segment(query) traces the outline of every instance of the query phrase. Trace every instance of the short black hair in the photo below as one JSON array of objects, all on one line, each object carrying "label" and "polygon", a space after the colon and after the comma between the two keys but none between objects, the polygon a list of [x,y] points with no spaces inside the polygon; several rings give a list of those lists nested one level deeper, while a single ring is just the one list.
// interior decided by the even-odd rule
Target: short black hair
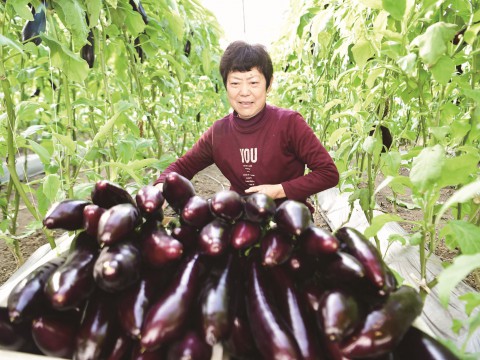
[{"label": "short black hair", "polygon": [[247,72],[256,67],[265,77],[266,81],[266,87],[268,90],[273,74],[273,67],[271,58],[265,47],[260,44],[249,44],[243,41],[233,41],[226,49],[220,61],[220,73],[222,77],[225,88],[226,86],[228,74],[233,71]]}]

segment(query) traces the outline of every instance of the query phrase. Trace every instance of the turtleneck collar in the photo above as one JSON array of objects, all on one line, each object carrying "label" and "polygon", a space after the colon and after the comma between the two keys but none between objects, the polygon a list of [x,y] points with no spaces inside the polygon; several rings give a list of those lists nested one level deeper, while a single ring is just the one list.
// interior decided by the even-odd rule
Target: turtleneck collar
[{"label": "turtleneck collar", "polygon": [[243,132],[252,132],[256,130],[258,126],[261,122],[266,112],[268,106],[267,103],[260,112],[254,116],[248,119],[243,119],[239,117],[237,112],[233,111],[231,118],[234,126],[238,131]]}]

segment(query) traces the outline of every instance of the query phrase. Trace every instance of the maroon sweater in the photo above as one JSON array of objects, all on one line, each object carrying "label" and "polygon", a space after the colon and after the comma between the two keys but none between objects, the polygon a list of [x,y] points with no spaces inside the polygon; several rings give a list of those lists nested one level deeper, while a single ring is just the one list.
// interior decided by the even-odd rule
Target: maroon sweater
[{"label": "maroon sweater", "polygon": [[[176,161],[168,166],[155,183],[163,182],[166,174],[174,171],[190,179],[197,173],[211,164],[215,163],[224,176],[230,181],[231,189],[243,195],[245,189],[255,185],[268,184],[282,184],[287,198],[305,203],[309,196],[337,185],[339,180],[338,171],[331,157],[301,115],[294,111],[267,105],[260,113],[248,120],[239,119],[234,112],[217,121],[205,132],[194,146]],[[311,171],[306,174],[304,167],[308,167]]]}]

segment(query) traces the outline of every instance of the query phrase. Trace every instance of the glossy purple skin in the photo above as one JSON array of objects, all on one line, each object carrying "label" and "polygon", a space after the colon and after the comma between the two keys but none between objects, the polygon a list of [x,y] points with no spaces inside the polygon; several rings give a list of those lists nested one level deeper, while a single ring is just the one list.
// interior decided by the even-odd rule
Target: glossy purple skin
[{"label": "glossy purple skin", "polygon": [[44,291],[53,308],[60,310],[70,309],[79,307],[91,294],[94,290],[95,286],[95,282],[93,276],[93,270],[95,262],[98,256],[98,245],[95,238],[91,237],[85,233],[80,233],[76,240],[74,248],[69,253],[64,263],[53,272],[47,282]]},{"label": "glossy purple skin", "polygon": [[243,201],[240,195],[234,191],[228,190],[223,190],[214,194],[211,199],[210,204],[210,210],[215,216],[224,220],[232,223],[239,219],[243,214]]},{"label": "glossy purple skin", "polygon": [[97,258],[93,270],[93,274],[96,284],[102,289],[109,292],[118,292],[131,286],[137,282],[140,278],[140,271],[142,260],[141,253],[138,247],[134,243],[127,241],[123,241],[103,248]]},{"label": "glossy purple skin", "polygon": [[181,242],[170,235],[163,229],[161,228],[153,231],[149,234],[145,235],[141,242],[141,248],[143,257],[148,264],[154,267],[161,267],[169,263],[180,259],[183,253],[183,245]]},{"label": "glossy purple skin", "polygon": [[132,205],[136,205],[135,201],[128,191],[119,185],[110,181],[106,180],[98,180],[91,192],[91,197],[92,203],[97,205],[103,208],[108,209],[114,206],[119,204],[128,203]]},{"label": "glossy purple skin", "polygon": [[393,351],[395,360],[458,360],[458,357],[451,352],[447,347],[437,340],[421,330],[412,326],[408,330],[398,345]]},{"label": "glossy purple skin", "polygon": [[286,268],[277,266],[268,270],[272,280],[272,287],[274,288],[275,300],[282,314],[289,326],[300,350],[301,355],[303,360],[318,360],[325,359],[317,341],[315,331],[316,324],[310,316],[307,303],[305,303],[305,299],[297,289],[294,279]]},{"label": "glossy purple skin", "polygon": [[257,223],[251,221],[245,220],[239,220],[232,226],[230,242],[233,248],[238,249],[244,249],[249,247],[257,243],[260,237],[262,230],[261,226]]},{"label": "glossy purple skin", "polygon": [[381,289],[387,284],[385,266],[380,254],[376,247],[357,230],[349,227],[344,227],[339,229],[335,232],[335,236],[343,243],[347,246],[348,252],[354,256],[364,267],[366,278],[370,280],[373,285],[380,289]]},{"label": "glossy purple skin", "polygon": [[293,242],[291,236],[280,229],[277,228],[268,230],[266,234],[263,237],[260,242],[260,247],[262,262],[263,265],[270,267],[276,266],[285,263],[289,258],[292,253],[293,249]]},{"label": "glossy purple skin", "polygon": [[361,325],[357,331],[341,345],[342,354],[347,357],[356,358],[382,356],[394,350],[410,327],[415,319],[421,314],[423,306],[423,302],[418,292],[413,288],[409,286],[400,286],[398,289],[390,294],[383,305],[379,308],[369,312]]},{"label": "glossy purple skin", "polygon": [[204,253],[210,256],[219,256],[226,252],[228,247],[230,243],[230,228],[228,224],[219,219],[215,219],[208,224],[204,226],[199,235],[199,249]]},{"label": "glossy purple skin", "polygon": [[183,335],[180,339],[174,342],[169,346],[166,359],[169,360],[187,359],[202,360],[210,360],[212,357],[213,350],[211,346],[207,344],[197,332],[190,330]]},{"label": "glossy purple skin", "polygon": [[80,319],[78,315],[74,315],[70,312],[42,315],[32,320],[32,337],[38,347],[44,355],[63,358],[71,358],[73,354],[75,344],[75,340],[79,326]]},{"label": "glossy purple skin", "polygon": [[172,229],[171,235],[182,243],[185,251],[189,252],[193,251],[197,249],[198,245],[199,230],[191,225],[185,224],[181,224]]},{"label": "glossy purple skin", "polygon": [[169,287],[164,291],[161,296],[150,308],[147,313],[142,327],[140,343],[142,347],[149,351],[159,348],[164,344],[174,339],[183,332],[188,322],[189,316],[189,312],[197,298],[198,288],[200,281],[201,270],[200,255],[196,255],[184,261],[179,268],[178,271]]},{"label": "glossy purple skin", "polygon": [[302,283],[311,279],[317,270],[318,266],[316,259],[312,256],[303,252],[299,251],[298,248],[294,248],[287,261],[284,265],[288,267],[290,271],[299,283]]},{"label": "glossy purple skin", "polygon": [[137,193],[135,197],[136,204],[142,215],[143,216],[148,219],[155,219],[161,221],[163,218],[163,211],[162,207],[165,201],[162,191],[158,187],[151,185],[146,185],[141,188]]},{"label": "glossy purple skin", "polygon": [[352,334],[359,325],[361,320],[361,314],[359,306],[356,300],[351,296],[340,290],[329,290],[322,297],[316,315],[317,323],[319,327],[323,332],[329,341],[333,341],[340,342]]},{"label": "glossy purple skin", "polygon": [[31,340],[31,336],[29,323],[25,322],[20,324],[15,324],[10,321],[8,313],[8,309],[5,307],[0,307],[0,349],[11,351],[22,351],[28,344]]},{"label": "glossy purple skin", "polygon": [[124,360],[129,359],[133,348],[133,339],[126,334],[120,333],[116,338],[112,349],[109,354],[104,358],[107,360]]},{"label": "glossy purple skin", "polygon": [[209,279],[208,284],[202,293],[201,308],[201,320],[203,329],[204,339],[206,343],[212,346],[226,339],[231,329],[233,318],[232,298],[234,298],[235,284],[235,279],[237,275],[235,260],[235,255],[231,254],[228,259],[223,268],[220,269],[220,275],[217,277],[212,274]]},{"label": "glossy purple skin", "polygon": [[83,227],[88,234],[92,236],[96,237],[98,232],[98,225],[101,215],[107,210],[94,204],[90,204],[85,206],[83,210]]},{"label": "glossy purple skin", "polygon": [[333,234],[326,230],[316,226],[312,225],[305,229],[299,239],[299,243],[303,251],[313,256],[318,256],[327,255],[335,253],[339,250],[339,242],[337,238]]},{"label": "glossy purple skin", "polygon": [[273,199],[266,195],[261,193],[254,193],[244,198],[244,217],[249,220],[257,223],[264,224],[271,220],[275,213],[276,209],[276,205]]},{"label": "glossy purple skin", "polygon": [[259,351],[265,359],[274,359],[297,360],[302,358],[298,345],[278,309],[271,305],[274,303],[272,295],[269,291],[270,285],[266,278],[259,260],[257,259],[251,259],[248,265],[247,272],[246,301],[248,318],[254,340]]},{"label": "glossy purple skin", "polygon": [[191,197],[195,195],[195,190],[192,183],[185,177],[175,172],[171,172],[166,175],[163,187],[163,193],[164,197],[170,206],[179,214],[187,202]]},{"label": "glossy purple skin", "polygon": [[58,267],[64,263],[65,259],[63,256],[62,258],[55,258],[41,265],[26,276],[16,284],[10,293],[7,300],[7,305],[10,321],[14,323],[18,323],[26,320],[38,315],[48,307],[48,300],[44,291],[44,287],[51,275]]},{"label": "glossy purple skin", "polygon": [[200,229],[211,221],[213,220],[213,215],[210,210],[209,204],[207,200],[197,195],[193,195],[187,202],[183,208],[181,212],[181,217],[183,221],[187,224]]},{"label": "glossy purple skin", "polygon": [[333,283],[341,282],[342,283],[349,283],[358,282],[365,278],[365,270],[363,266],[356,258],[349,254],[341,251],[339,251],[330,258],[323,263],[322,275]]},{"label": "glossy purple skin", "polygon": [[82,229],[83,227],[83,209],[91,202],[82,200],[63,200],[65,201],[58,202],[52,205],[46,214],[42,222],[45,227],[49,229],[62,229],[70,231]]},{"label": "glossy purple skin", "polygon": [[277,207],[274,217],[274,221],[275,221],[278,227],[290,234],[296,236],[300,236],[312,223],[312,215],[310,211],[306,205],[297,201],[291,200],[286,200]]},{"label": "glossy purple skin", "polygon": [[140,212],[136,206],[126,203],[116,205],[110,208],[101,215],[98,226],[97,240],[101,246],[114,244],[114,243],[119,241],[129,234],[140,224],[141,218]]}]

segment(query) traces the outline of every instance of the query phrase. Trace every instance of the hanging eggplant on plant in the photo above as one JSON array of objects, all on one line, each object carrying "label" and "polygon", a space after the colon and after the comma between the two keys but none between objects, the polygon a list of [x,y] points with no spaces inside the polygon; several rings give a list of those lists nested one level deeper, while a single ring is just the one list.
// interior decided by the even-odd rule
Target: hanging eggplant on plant
[{"label": "hanging eggplant on plant", "polygon": [[[142,17],[143,20],[145,24],[148,24],[148,17],[142,5],[140,0],[136,1],[134,0],[130,0],[129,2],[132,7],[134,11],[138,12]],[[138,2],[138,6],[137,4]]]},{"label": "hanging eggplant on plant", "polygon": [[45,32],[46,26],[46,15],[45,11],[46,5],[43,1],[37,12],[33,6],[31,8],[31,12],[33,16],[33,21],[27,21],[25,25],[22,30],[22,42],[32,42],[38,46],[43,40],[39,37],[40,33]]},{"label": "hanging eggplant on plant", "polygon": [[81,49],[80,54],[81,58],[85,60],[90,68],[93,68],[94,64],[95,57],[94,50],[94,35],[92,29],[90,29],[87,39],[88,43],[84,45]]}]

